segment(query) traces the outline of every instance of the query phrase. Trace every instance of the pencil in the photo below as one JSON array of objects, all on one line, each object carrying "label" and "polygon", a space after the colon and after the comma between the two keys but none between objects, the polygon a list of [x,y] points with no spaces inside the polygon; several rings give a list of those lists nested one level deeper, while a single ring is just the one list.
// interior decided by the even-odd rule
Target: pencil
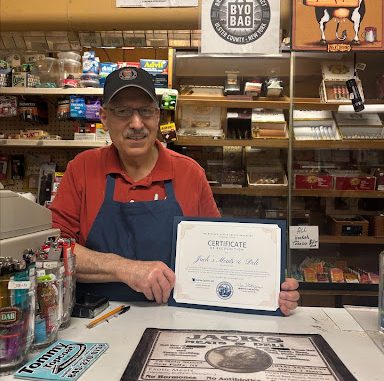
[{"label": "pencil", "polygon": [[119,314],[119,312],[127,311],[130,307],[131,306],[120,305],[122,306],[117,307],[114,309],[95,319],[90,322],[86,327],[88,328],[92,328],[98,324],[117,314]]}]

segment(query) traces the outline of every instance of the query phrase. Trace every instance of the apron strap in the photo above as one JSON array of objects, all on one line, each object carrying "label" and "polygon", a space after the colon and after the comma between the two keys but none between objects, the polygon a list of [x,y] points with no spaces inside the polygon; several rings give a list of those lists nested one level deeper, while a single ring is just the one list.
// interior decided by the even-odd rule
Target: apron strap
[{"label": "apron strap", "polygon": [[112,201],[113,201],[115,185],[115,178],[110,175],[107,175],[106,191],[105,196],[105,200]]},{"label": "apron strap", "polygon": [[165,183],[164,184],[166,196],[168,200],[176,200],[174,190],[172,183],[172,180],[167,180],[163,182]]}]

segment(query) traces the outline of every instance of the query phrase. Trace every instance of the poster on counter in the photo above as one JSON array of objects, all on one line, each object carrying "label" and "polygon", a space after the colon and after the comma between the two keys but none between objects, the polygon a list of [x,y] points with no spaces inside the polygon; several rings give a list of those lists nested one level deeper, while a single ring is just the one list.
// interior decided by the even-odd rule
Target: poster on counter
[{"label": "poster on counter", "polygon": [[173,241],[173,256],[171,264],[176,276],[176,280],[169,304],[178,306],[253,313],[274,314],[281,314],[278,303],[280,287],[284,277],[285,259],[285,221],[277,220],[242,220],[217,218],[204,220],[196,218],[176,217]]},{"label": "poster on counter", "polygon": [[291,334],[235,331],[203,330],[182,330],[147,328],[142,337],[121,379],[123,381],[160,380],[172,380],[185,381],[189,380],[210,381],[309,381],[357,381],[322,336],[317,334]]},{"label": "poster on counter", "polygon": [[212,54],[218,53],[241,54],[278,54],[280,49],[280,0],[203,0],[201,10],[201,53]]},{"label": "poster on counter", "polygon": [[382,0],[293,0],[292,37],[292,49],[300,51],[315,51],[338,52],[361,51],[369,51],[384,50],[384,45],[383,21],[384,19],[384,4]]},{"label": "poster on counter", "polygon": [[150,8],[163,7],[198,7],[198,0],[116,0],[116,7],[130,7],[135,8],[146,7]]}]

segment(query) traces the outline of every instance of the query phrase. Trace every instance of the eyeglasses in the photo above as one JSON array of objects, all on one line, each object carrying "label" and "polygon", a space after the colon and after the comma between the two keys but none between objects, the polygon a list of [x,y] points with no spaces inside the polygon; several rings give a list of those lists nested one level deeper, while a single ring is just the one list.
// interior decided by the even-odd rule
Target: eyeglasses
[{"label": "eyeglasses", "polygon": [[132,117],[135,111],[137,111],[141,118],[149,118],[153,117],[156,113],[158,109],[159,108],[151,107],[142,107],[138,108],[122,107],[117,107],[115,108],[109,108],[110,111],[117,117],[124,117],[128,118]]}]

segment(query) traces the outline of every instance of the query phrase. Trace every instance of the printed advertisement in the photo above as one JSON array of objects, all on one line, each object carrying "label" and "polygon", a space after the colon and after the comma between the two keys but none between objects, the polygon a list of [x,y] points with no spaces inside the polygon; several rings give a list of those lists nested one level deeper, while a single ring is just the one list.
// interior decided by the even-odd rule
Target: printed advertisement
[{"label": "printed advertisement", "polygon": [[312,335],[280,334],[253,332],[229,331],[183,330],[167,330],[148,328],[145,332],[122,377],[122,381],[145,380],[162,380],[237,381],[352,381],[356,380],[321,335]]},{"label": "printed advertisement", "polygon": [[259,54],[278,54],[280,47],[280,1],[276,0],[246,0],[242,1],[234,0],[202,0],[201,27],[201,53]]},{"label": "printed advertisement", "polygon": [[292,49],[296,50],[311,51],[346,52],[358,50],[372,51],[384,49],[383,34],[383,28],[384,6],[382,0],[293,0],[292,40]]}]

